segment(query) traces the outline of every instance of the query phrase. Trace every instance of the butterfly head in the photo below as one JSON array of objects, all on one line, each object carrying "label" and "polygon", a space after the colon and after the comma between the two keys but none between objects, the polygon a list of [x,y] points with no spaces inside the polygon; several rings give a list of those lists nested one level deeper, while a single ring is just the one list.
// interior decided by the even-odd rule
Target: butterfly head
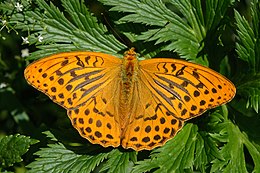
[{"label": "butterfly head", "polygon": [[133,60],[137,58],[137,53],[133,50],[136,48],[131,48],[131,49],[125,52],[124,55],[124,59],[129,61]]}]

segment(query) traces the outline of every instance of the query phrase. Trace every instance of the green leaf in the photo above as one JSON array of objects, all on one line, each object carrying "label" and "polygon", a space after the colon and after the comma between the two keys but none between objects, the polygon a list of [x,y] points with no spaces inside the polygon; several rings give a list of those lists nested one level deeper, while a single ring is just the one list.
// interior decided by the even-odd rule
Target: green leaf
[{"label": "green leaf", "polygon": [[260,45],[258,40],[259,38],[256,39],[255,33],[254,32],[247,20],[243,17],[236,11],[235,12],[235,17],[237,24],[238,29],[237,32],[239,41],[236,44],[236,49],[240,59],[244,60],[245,61],[249,64],[249,72],[254,73],[256,73],[256,71],[259,71],[258,67],[260,62],[259,59],[260,54],[258,55],[256,55],[256,51],[255,51]]},{"label": "green leaf", "polygon": [[101,172],[113,173],[117,173],[130,172],[133,166],[137,159],[136,156],[137,156],[137,152],[132,151],[130,152],[120,152],[120,151],[116,149],[109,153],[108,161],[105,163],[100,171]]},{"label": "green leaf", "polygon": [[210,163],[213,159],[217,158],[219,159],[223,159],[222,155],[219,152],[216,144],[214,140],[205,132],[200,132],[197,137],[196,144],[195,156],[194,163],[195,168],[198,169],[203,172],[206,172],[206,168],[207,169],[211,166],[207,163]]},{"label": "green leaf", "polygon": [[251,74],[243,75],[240,76],[240,80],[237,88],[238,92],[238,94],[247,100],[246,108],[252,107],[257,113],[259,113],[258,112],[260,108],[260,73],[258,73],[255,75]]},{"label": "green leaf", "polygon": [[[259,161],[260,157],[259,152],[260,152],[259,147],[257,150],[257,145],[251,142],[247,135],[243,132],[241,132],[237,125],[233,124],[228,118],[228,111],[227,106],[223,105],[221,111],[222,112],[215,112],[208,117],[209,121],[206,128],[211,129],[210,135],[217,145],[218,149],[218,155],[214,155],[216,156],[211,158],[215,159],[212,161],[211,172],[250,172],[259,170],[260,163]],[[248,167],[244,158],[252,156],[253,164]],[[249,152],[251,156],[248,156],[248,153],[244,150],[246,147]],[[214,153],[216,152],[211,152]]]},{"label": "green leaf", "polygon": [[[113,54],[115,54],[126,47],[114,38],[114,36],[107,34],[107,30],[105,26],[97,23],[97,19],[91,14],[83,3],[83,1],[75,0],[77,1],[62,0],[62,4],[65,9],[68,13],[68,16],[66,16],[55,6],[52,3],[48,4],[43,0],[36,0],[35,2],[38,4],[39,8],[33,11],[26,11],[24,17],[19,13],[13,15],[10,21],[17,23],[16,28],[24,30],[30,30],[31,34],[28,36],[30,44],[37,44],[41,50],[36,51],[31,54],[30,58],[34,59],[39,56],[43,57],[54,53],[67,51],[78,50],[90,51],[103,52]],[[43,38],[40,42],[39,40],[39,35]],[[51,45],[42,45],[46,43],[49,44],[51,43]],[[24,22],[24,18],[28,21]],[[71,22],[68,18],[72,18]]]},{"label": "green leaf", "polygon": [[197,131],[198,129],[196,125],[190,124],[186,124],[182,130],[175,137],[175,138],[167,142],[164,146],[154,150],[151,155],[151,159],[148,159],[143,161],[139,161],[137,162],[137,166],[134,167],[133,172],[145,172],[149,171],[153,169],[157,169],[153,172],[181,172],[184,170],[192,170],[193,165],[193,161],[196,144],[197,138]]},{"label": "green leaf", "polygon": [[[137,159],[137,152],[132,151],[126,152],[121,151],[117,149],[106,148],[105,149],[97,145],[88,145],[72,142],[65,142],[69,144],[60,143],[56,137],[64,139],[63,134],[59,132],[55,131],[52,132],[48,131],[43,133],[47,135],[54,144],[49,144],[47,148],[42,148],[39,152],[34,153],[40,157],[26,167],[31,168],[29,172],[84,172],[92,172],[93,170],[97,170],[105,172],[129,172],[132,168]],[[71,136],[71,134],[67,134],[66,136]],[[103,162],[103,164],[100,163]]]},{"label": "green leaf", "polygon": [[72,151],[65,148],[63,144],[59,143],[57,144],[50,144],[49,143],[48,148],[43,148],[35,154],[39,156],[34,162],[31,163],[26,167],[31,168],[28,172],[36,172],[40,173],[51,172],[58,172],[56,173],[63,172],[61,173],[68,172],[92,172],[96,166],[100,164],[104,159],[106,159],[109,153],[101,153],[91,156],[93,155],[85,155],[77,154]]},{"label": "green leaf", "polygon": [[206,9],[205,12],[205,23],[207,30],[216,30],[219,24],[220,22],[221,24],[221,20],[224,20],[224,15],[225,17],[228,9],[234,2],[234,0],[208,0],[204,2],[206,3],[205,7]]},{"label": "green leaf", "polygon": [[[164,4],[160,1],[150,1],[146,0],[142,1],[134,0],[129,1],[125,0],[98,0],[101,2],[105,5],[114,6],[109,10],[112,11],[122,12],[129,13],[133,13],[128,15],[127,15],[120,19],[120,21],[128,22],[141,23],[151,25],[163,26],[168,22],[167,18],[170,18],[171,13],[172,14],[170,10],[166,8]],[[164,13],[168,14],[166,16],[162,15]]]},{"label": "green leaf", "polygon": [[[88,148],[85,146],[66,146],[59,142],[53,144],[49,144],[47,148],[42,148],[34,154],[40,157],[35,159],[37,160],[26,166],[31,169],[27,172],[35,172],[39,173],[52,172],[58,173],[75,172],[84,172],[86,173],[91,172],[102,162],[109,156],[109,152],[103,152],[105,153],[94,151],[92,147]],[[58,141],[53,134],[49,132],[45,132],[46,135],[51,138],[52,141]],[[95,154],[94,156],[92,153],[93,151]]]},{"label": "green leaf", "polygon": [[1,139],[0,140],[0,162],[2,167],[7,167],[11,166],[15,163],[17,163],[22,161],[24,160],[20,157],[28,151],[30,146],[38,142],[39,141],[29,138],[31,137],[25,137],[27,136],[16,134],[18,135],[14,135],[6,136]]},{"label": "green leaf", "polygon": [[[254,32],[256,36],[256,38],[260,39],[259,38],[260,34],[259,32],[260,12],[259,13],[260,7],[259,0],[252,0],[251,5],[251,9],[250,7],[252,18],[252,27]],[[258,54],[259,56],[259,51]]]},{"label": "green leaf", "polygon": [[127,14],[118,21],[127,22],[139,23],[158,27],[158,29],[148,29],[145,31],[137,38],[143,42],[154,41],[156,45],[166,43],[166,46],[162,46],[161,50],[176,51],[181,57],[201,64],[208,65],[207,57],[197,58],[204,47],[204,40],[206,37],[206,29],[211,30],[215,33],[210,34],[218,38],[215,31],[217,27],[221,27],[220,23],[228,8],[233,2],[232,0],[228,1],[224,0],[210,0],[206,1],[206,10],[204,15],[201,1],[187,0],[178,0],[176,1],[170,0],[165,3],[162,1],[149,1],[145,0],[141,1],[133,0],[135,1],[128,1],[122,0],[118,1],[114,0],[98,0],[106,5],[113,6],[110,10],[124,12]]},{"label": "green leaf", "polygon": [[239,13],[238,11],[235,11],[235,17],[237,25],[237,31],[238,41],[236,44],[236,50],[239,58],[247,62],[249,68],[245,71],[246,75],[242,73],[242,80],[240,76],[238,87],[238,93],[247,100],[247,107],[252,107],[258,114],[260,106],[260,85],[259,81],[260,77],[260,37],[259,33],[260,27],[260,6],[258,0],[253,0],[251,6],[252,23],[250,23],[243,17]]},{"label": "green leaf", "polygon": [[[157,40],[156,43],[157,44],[169,41],[172,42],[163,49],[166,50],[173,50],[177,51],[180,55],[182,57],[195,60],[200,46],[200,42],[202,41],[203,37],[196,37],[196,34],[188,24],[182,18],[172,11],[166,7],[162,1],[127,1],[123,0],[119,1],[114,0],[110,1],[106,0],[99,0],[106,5],[115,6],[110,9],[113,11],[121,11],[131,13],[119,19],[120,21],[129,22],[140,23],[150,25],[160,26],[160,27],[161,29],[148,30],[142,34],[139,38],[139,40]],[[174,5],[178,8],[178,7],[182,6],[183,8],[182,12],[189,15],[189,9],[192,5],[186,0],[182,5],[182,1],[169,1]],[[198,27],[198,23],[197,23],[192,20],[192,25]],[[201,31],[201,28],[197,29]],[[202,34],[200,31],[198,34]],[[165,26],[163,29],[161,27]]]},{"label": "green leaf", "polygon": [[216,159],[212,161],[213,165],[211,171],[212,172],[228,172],[226,173],[233,172],[247,172],[245,159],[244,152],[244,147],[246,147],[251,155],[255,165],[253,173],[254,172],[258,172],[260,169],[260,151],[251,143],[246,134],[241,132],[238,127],[229,121],[226,125],[228,136],[229,141],[222,147],[220,151],[223,156],[224,159]]}]

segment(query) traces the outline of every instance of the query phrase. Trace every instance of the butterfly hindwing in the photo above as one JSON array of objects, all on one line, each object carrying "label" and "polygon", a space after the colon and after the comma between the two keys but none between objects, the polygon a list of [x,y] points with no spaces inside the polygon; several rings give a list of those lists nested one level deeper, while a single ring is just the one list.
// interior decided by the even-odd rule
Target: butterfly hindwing
[{"label": "butterfly hindwing", "polygon": [[183,121],[171,115],[171,114],[155,95],[154,95],[144,83],[146,79],[138,80],[135,85],[135,89],[133,93],[134,98],[133,103],[137,103],[132,107],[132,111],[130,115],[131,118],[127,127],[126,127],[122,142],[123,148],[132,148],[137,151],[144,150],[142,149],[150,150],[156,147],[161,146],[167,142],[170,139],[175,136],[175,135],[183,125]]},{"label": "butterfly hindwing", "polygon": [[95,144],[99,144],[105,147],[110,146],[116,147],[120,145],[120,128],[118,112],[118,102],[119,94],[118,89],[119,85],[114,85],[120,82],[112,82],[105,86],[102,90],[100,90],[95,94],[83,105],[75,109],[68,110],[68,114],[74,127],[76,128],[83,137],[88,139],[91,143]]}]

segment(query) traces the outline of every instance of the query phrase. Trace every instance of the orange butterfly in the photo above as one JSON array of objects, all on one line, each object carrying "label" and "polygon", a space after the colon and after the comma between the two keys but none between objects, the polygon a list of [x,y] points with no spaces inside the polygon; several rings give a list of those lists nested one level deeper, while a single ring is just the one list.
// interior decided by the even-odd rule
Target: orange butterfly
[{"label": "orange butterfly", "polygon": [[207,110],[228,102],[234,97],[236,90],[235,86],[226,78],[218,73],[210,69],[203,66],[180,60],[160,58],[138,61],[134,49],[132,48],[124,54],[123,60],[107,54],[92,52],[82,52],[60,53],[37,61],[29,65],[25,70],[25,77],[29,84],[49,96],[52,100],[66,109],[73,126],[77,129],[81,136],[87,139],[94,144],[99,144],[105,147],[112,146],[117,148],[120,144],[125,148],[131,148],[137,151],[145,149],[149,150],[162,145],[167,141],[175,136],[178,131],[183,127],[183,122],[200,115]]}]

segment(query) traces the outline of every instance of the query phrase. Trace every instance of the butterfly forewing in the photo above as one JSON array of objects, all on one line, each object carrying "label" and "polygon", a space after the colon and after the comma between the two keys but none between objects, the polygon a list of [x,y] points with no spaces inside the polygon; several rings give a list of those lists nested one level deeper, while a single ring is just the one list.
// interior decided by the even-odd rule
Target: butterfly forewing
[{"label": "butterfly forewing", "polygon": [[145,60],[140,62],[140,67],[141,71],[147,80],[146,85],[156,98],[157,97],[160,101],[174,116],[181,120],[187,120],[201,114],[207,110],[228,102],[234,97],[236,90],[233,84],[227,79],[225,77],[210,69],[202,66],[191,63],[185,61],[159,58],[159,59]]},{"label": "butterfly forewing", "polygon": [[28,82],[37,89],[43,92],[51,98],[55,102],[61,105],[66,108],[74,108],[86,102],[89,97],[99,90],[105,86],[118,76],[121,60],[112,56],[106,57],[106,61],[104,61],[104,57],[100,54],[89,52],[75,52],[71,53],[63,53],[51,56],[47,58],[42,59],[31,64],[26,68],[25,73],[25,77]]}]

